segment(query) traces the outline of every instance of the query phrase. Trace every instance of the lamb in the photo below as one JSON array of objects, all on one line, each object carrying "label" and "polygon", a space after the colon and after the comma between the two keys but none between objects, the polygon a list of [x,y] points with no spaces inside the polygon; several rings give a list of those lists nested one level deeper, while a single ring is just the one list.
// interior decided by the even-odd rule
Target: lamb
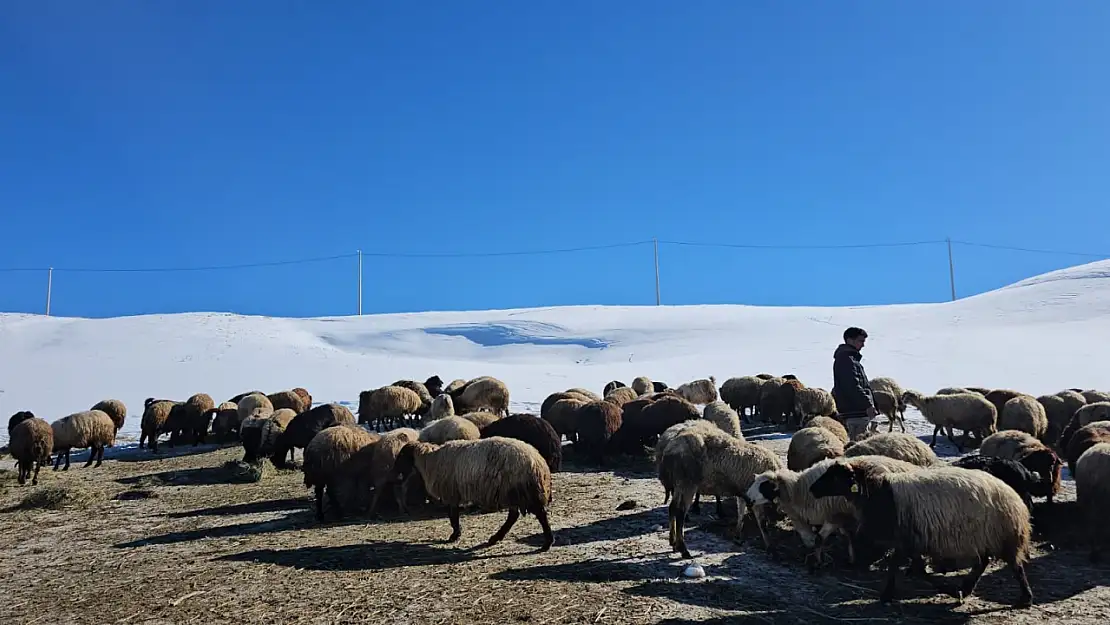
[{"label": "lamb", "polygon": [[1066,448],[1065,455],[1070,474],[1074,477],[1077,471],[1077,461],[1090,448],[1101,443],[1110,443],[1110,421],[1096,421],[1079,428],[1069,440]]},{"label": "lamb", "polygon": [[837,458],[844,455],[844,443],[835,435],[827,429],[819,427],[807,427],[799,430],[792,436],[787,453],[787,468],[792,471],[802,471],[825,459]]},{"label": "lamb", "polygon": [[473,412],[462,415],[462,418],[474,424],[479,430],[487,426],[500,419],[500,417],[492,413],[484,411],[479,411],[477,412]]},{"label": "lamb", "polygon": [[738,439],[743,440],[739,415],[728,404],[720,400],[705,405],[703,412],[703,418],[727,433]]},{"label": "lamb", "polygon": [[433,398],[440,396],[444,391],[444,387],[442,379],[437,375],[433,375],[424,382],[424,386]]},{"label": "lamb", "polygon": [[291,409],[298,413],[303,412],[304,408],[303,401],[299,395],[291,390],[273,393],[266,396],[270,402],[273,410],[284,409]]},{"label": "lamb", "polygon": [[632,390],[636,393],[637,397],[655,392],[657,392],[651,379],[646,376],[641,376],[634,378],[634,379],[631,385]]},{"label": "lamb", "polygon": [[355,425],[338,425],[325,428],[313,437],[304,450],[304,486],[315,489],[316,519],[322,523],[324,519],[323,499],[326,490],[329,502],[337,517],[342,517],[343,511],[336,490],[339,486],[339,481],[345,478],[344,470],[355,453],[377,441],[381,437]]},{"label": "lamb", "polygon": [[1002,414],[1005,404],[1011,399],[1025,394],[1014,390],[1004,389],[995,389],[985,393],[985,398],[993,404],[994,404],[998,415]]},{"label": "lamb", "polygon": [[220,438],[225,438],[234,432],[238,432],[240,424],[238,417],[238,409],[237,404],[229,402],[224,402],[214,409],[215,412],[212,426],[213,434]]},{"label": "lamb", "polygon": [[632,389],[627,387],[623,387],[615,390],[606,396],[604,399],[620,407],[627,403],[637,399],[637,393]]},{"label": "lamb", "polygon": [[474,441],[455,440],[439,445],[417,441],[405,445],[397,459],[395,471],[405,477],[405,487],[415,471],[421,478],[427,493],[447,506],[452,529],[448,542],[457,542],[461,536],[460,513],[463,504],[475,504],[485,513],[509,508],[505,524],[485,543],[487,547],[498,543],[506,536],[521,514],[532,513],[541,525],[544,539],[540,552],[549,550],[554,541],[547,514],[547,506],[552,499],[552,477],[548,466],[537,450],[529,444],[515,439],[495,436]]},{"label": "lamb", "polygon": [[575,415],[577,432],[576,452],[580,450],[586,456],[592,459],[595,463],[600,465],[604,463],[604,456],[609,446],[609,441],[622,425],[622,410],[614,404],[603,400],[588,403],[578,408]]},{"label": "lamb", "polygon": [[579,410],[589,402],[580,396],[574,395],[569,398],[557,400],[545,410],[541,410],[541,418],[549,422],[560,436],[565,436],[567,440],[576,443],[578,439],[578,418]]},{"label": "lamb", "polygon": [[746,416],[749,410],[753,418],[758,412],[760,397],[760,390],[764,382],[755,376],[732,377],[725,381],[720,390],[720,398],[725,401],[728,405],[739,413],[742,418]]},{"label": "lamb", "polygon": [[401,500],[401,493],[396,489],[400,484],[395,466],[398,455],[407,444],[418,441],[419,432],[411,428],[398,428],[382,434],[380,439],[368,448],[364,448],[358,452],[353,460],[361,469],[362,474],[371,480],[373,488],[368,514],[374,515],[380,502],[380,498],[387,488],[393,487],[398,510],[404,510],[404,504]]},{"label": "lamb", "polygon": [[306,411],[312,408],[313,400],[311,395],[304,387],[297,387],[291,390],[301,398],[302,411]]},{"label": "lamb", "polygon": [[830,392],[820,388],[807,387],[795,390],[794,411],[799,418],[799,422],[803,423],[814,417],[830,417],[837,414],[836,402]]},{"label": "lamb", "polygon": [[393,424],[403,422],[405,416],[414,415],[420,410],[422,405],[420,396],[410,389],[397,386],[385,386],[374,390],[362,391],[359,396],[358,417],[358,423],[365,423],[379,429],[384,428],[387,423]]},{"label": "lamb", "polygon": [[96,467],[100,467],[103,461],[104,447],[114,445],[116,434],[115,424],[107,413],[99,410],[91,410],[72,414],[56,421],[51,424],[53,436],[53,449],[57,454],[53,470],[57,471],[64,455],[66,464],[62,470],[68,470],[70,463],[70,449],[75,448],[91,448],[90,455],[84,467],[89,467],[96,460]]},{"label": "lamb", "polygon": [[997,412],[991,402],[979,395],[970,393],[964,394],[926,396],[911,390],[903,393],[903,400],[918,409],[926,419],[935,426],[930,447],[935,447],[937,434],[946,429],[949,440],[962,452],[962,445],[954,439],[952,428],[964,429],[965,434],[974,433],[981,438],[996,431]]},{"label": "lamb", "polygon": [[[849,561],[854,563],[854,535],[858,519],[856,508],[844,497],[832,497],[816,498],[810,492],[811,486],[837,459],[825,459],[800,472],[787,469],[767,471],[756,476],[746,494],[747,499],[756,507],[776,504],[786,516],[806,547],[812,549],[817,548],[813,555],[819,563],[822,557],[822,547],[817,547],[816,539],[819,535],[823,543],[837,530],[848,538]],[[852,463],[875,472],[908,472],[921,469],[916,465],[884,456],[872,456],[866,455],[853,458]],[[812,526],[820,526],[820,531],[816,534],[812,530]]]},{"label": "lamb", "polygon": [[810,492],[817,498],[845,496],[856,506],[861,518],[860,532],[879,544],[894,548],[894,553],[888,561],[888,577],[879,601],[888,604],[894,597],[897,567],[908,558],[918,559],[926,555],[941,560],[977,559],[977,563],[964,581],[959,596],[961,602],[973,593],[978,581],[992,557],[1000,557],[1011,567],[1022,591],[1017,606],[1029,607],[1033,596],[1024,568],[1030,554],[1031,524],[1030,512],[1018,494],[1001,480],[985,472],[952,467],[940,467],[922,471],[873,473],[848,461],[834,463],[811,485]]},{"label": "lamb", "polygon": [[905,432],[905,424],[901,414],[903,407],[903,403],[899,398],[884,390],[872,390],[873,398],[877,412],[887,417],[889,425],[888,432],[892,432],[895,423],[898,423],[902,432]]},{"label": "lamb", "polygon": [[531,414],[515,414],[492,423],[481,429],[481,438],[501,437],[517,439],[529,444],[538,451],[552,473],[559,471],[561,467],[562,453],[562,446],[560,436],[549,423]]},{"label": "lamb", "polygon": [[613,380],[608,383],[604,386],[602,395],[605,396],[609,395],[612,391],[618,388],[627,387],[623,382],[617,380]]},{"label": "lamb", "polygon": [[717,400],[718,395],[714,376],[711,376],[707,379],[700,379],[680,385],[676,390],[679,395],[691,403],[696,404],[707,404]]},{"label": "lamb", "polygon": [[121,401],[117,399],[107,399],[96,403],[90,410],[99,410],[104,412],[112,418],[117,432],[123,427],[126,419],[127,410],[125,404]]},{"label": "lamb", "polygon": [[1032,496],[1037,492],[1042,492],[1047,489],[1043,484],[1049,480],[1031,471],[1016,460],[978,454],[973,454],[955,460],[950,466],[984,471],[1000,479],[1016,491],[1028,508],[1032,509]]},{"label": "lamb", "polygon": [[1077,459],[1075,477],[1078,503],[1086,518],[1089,538],[1092,544],[1091,560],[1098,560],[1107,541],[1104,526],[1105,520],[1110,511],[1110,443],[1100,443],[1090,447]]},{"label": "lamb", "polygon": [[[735,497],[737,512],[736,536],[740,535],[747,506],[743,498],[757,474],[782,468],[782,462],[774,452],[764,447],[739,440],[715,428],[698,429],[688,428],[675,436],[662,451],[660,482],[672,482],[674,494],[668,509],[669,523],[669,540],[672,548],[686,558],[692,558],[684,540],[685,519],[696,494],[711,494],[720,497]],[[754,507],[753,513],[765,544],[769,549],[769,542],[763,527],[761,510]]]},{"label": "lamb", "polygon": [[399,380],[389,385],[392,386],[406,388],[416,393],[420,399],[420,407],[414,414],[421,417],[425,416],[430,409],[434,397],[426,386],[422,383],[411,380]]},{"label": "lamb", "polygon": [[486,376],[474,379],[468,382],[462,387],[451,393],[456,407],[461,412],[470,412],[484,409],[495,414],[505,416],[509,415],[510,394],[506,385],[501,381],[495,378]]},{"label": "lamb", "polygon": [[[9,428],[9,452],[16,461],[18,472],[18,485],[24,485],[30,476],[32,485],[38,485],[38,475],[42,466],[50,463],[50,457],[54,447],[54,434],[52,426],[44,420],[33,415],[17,422],[14,426]],[[30,415],[28,412],[17,413],[17,416]]]},{"label": "lamb", "polygon": [[156,400],[152,398],[148,398],[145,403],[145,407],[141,422],[141,433],[139,443],[140,450],[144,447],[144,442],[149,442],[151,453],[157,453],[158,437],[167,430],[170,414],[173,409],[179,403],[169,400]]},{"label": "lamb", "polygon": [[1048,428],[1047,416],[1044,407],[1034,398],[1027,395],[1023,395],[1007,401],[998,417],[997,429],[1002,430],[1017,430],[1026,432],[1039,439],[1044,436]]},{"label": "lamb", "polygon": [[570,388],[565,392],[580,395],[587,397],[591,401],[600,401],[603,397],[587,389],[583,388],[575,387],[577,388]]},{"label": "lamb", "polygon": [[480,430],[474,423],[464,418],[452,416],[443,418],[432,423],[420,430],[418,441],[436,444],[442,444],[452,440],[476,440],[480,438]]},{"label": "lamb", "polygon": [[280,469],[288,467],[285,457],[293,453],[296,448],[306,448],[314,436],[324,429],[337,425],[356,425],[356,421],[350,410],[339,404],[330,403],[321,405],[299,414],[291,420],[274,443],[270,459],[274,466]]},{"label": "lamb", "polygon": [[1057,454],[1041,442],[1027,433],[1015,430],[1004,430],[986,438],[980,446],[979,455],[1014,460],[1041,477],[1043,486],[1032,490],[1032,496],[1045,497],[1050,504],[1054,496],[1061,491],[1062,463]]},{"label": "lamb", "polygon": [[901,460],[923,467],[931,467],[937,465],[940,461],[930,447],[911,434],[889,432],[879,434],[858,442],[846,445],[844,455],[848,457],[855,457],[863,455],[881,455]]},{"label": "lamb", "polygon": [[443,393],[435,397],[428,412],[425,416],[428,422],[450,416],[455,416],[453,401],[449,394]]},{"label": "lamb", "polygon": [[816,417],[806,422],[805,427],[818,427],[826,429],[830,432],[846,446],[849,442],[849,435],[844,425],[833,417]]}]

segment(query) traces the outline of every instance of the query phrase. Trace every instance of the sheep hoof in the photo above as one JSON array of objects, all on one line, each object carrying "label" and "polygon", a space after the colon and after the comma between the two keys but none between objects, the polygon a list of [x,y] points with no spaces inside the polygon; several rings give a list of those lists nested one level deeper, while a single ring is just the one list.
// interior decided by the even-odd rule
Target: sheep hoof
[{"label": "sheep hoof", "polygon": [[1031,608],[1033,603],[1033,599],[1032,595],[1026,595],[1022,594],[1024,595],[1015,603],[1015,607],[1021,609],[1026,609]]}]

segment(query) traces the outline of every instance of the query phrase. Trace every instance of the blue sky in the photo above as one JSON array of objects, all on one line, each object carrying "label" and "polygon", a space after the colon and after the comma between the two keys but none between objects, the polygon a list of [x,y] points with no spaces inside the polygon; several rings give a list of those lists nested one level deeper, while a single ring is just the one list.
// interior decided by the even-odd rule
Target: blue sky
[{"label": "blue sky", "polygon": [[[4,2],[0,12],[0,269],[54,267],[53,314],[88,316],[208,310],[284,316],[351,314],[357,305],[355,259],[221,271],[95,273],[61,269],[191,267],[246,264],[353,254],[457,254],[573,248],[650,240],[742,245],[841,245],[953,240],[1106,254],[1110,91],[1104,68],[1110,47],[1110,2],[974,2],[484,2],[129,2]],[[949,296],[945,245],[851,249],[746,249],[661,245],[660,258],[663,302],[834,305],[940,301]],[[364,260],[364,313],[581,304],[654,304],[651,244],[565,254],[428,258],[368,256]],[[963,296],[1092,258],[956,246],[957,290]],[[42,312],[46,273],[0,271],[0,311]]]}]

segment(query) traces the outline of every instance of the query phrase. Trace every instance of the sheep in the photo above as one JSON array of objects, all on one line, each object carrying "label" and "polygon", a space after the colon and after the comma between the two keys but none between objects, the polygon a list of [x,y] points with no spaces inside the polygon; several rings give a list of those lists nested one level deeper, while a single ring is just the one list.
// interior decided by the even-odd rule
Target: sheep
[{"label": "sheep", "polygon": [[[295,412],[291,409],[278,409],[267,416],[249,417],[241,426],[241,438],[244,449],[243,463],[256,464],[262,459],[271,455],[277,440],[296,416]],[[261,410],[256,415],[266,415]]]},{"label": "sheep", "polygon": [[304,450],[304,486],[315,489],[316,519],[322,523],[324,519],[323,499],[326,490],[329,502],[337,517],[342,517],[343,511],[336,491],[343,476],[345,466],[354,454],[363,448],[376,442],[380,436],[355,425],[336,425],[324,429],[314,436]]},{"label": "sheep", "polygon": [[572,399],[586,403],[593,401],[587,396],[576,393],[564,392],[560,392],[549,395],[542,403],[540,414],[541,418],[545,418],[552,406],[558,401],[565,399]]},{"label": "sheep", "polygon": [[618,388],[627,387],[624,383],[618,380],[613,380],[608,383],[604,386],[602,395],[605,396],[609,395],[612,391]]},{"label": "sheep", "polygon": [[838,413],[832,393],[820,388],[806,387],[795,390],[794,411],[799,419],[799,424],[815,417],[830,417]]},{"label": "sheep", "polygon": [[891,394],[897,399],[899,416],[904,422],[904,414],[906,405],[902,398],[904,393],[904,390],[897,381],[889,377],[877,377],[869,380],[869,385],[873,393],[876,391],[883,391]]},{"label": "sheep", "polygon": [[604,398],[590,390],[583,388],[577,387],[568,389],[564,392],[580,395],[586,397],[591,401],[598,401]]},{"label": "sheep", "polygon": [[1026,432],[1039,439],[1045,436],[1048,426],[1047,416],[1044,407],[1034,398],[1027,395],[1022,395],[1007,401],[998,417],[997,430],[1018,430]]},{"label": "sheep", "polygon": [[599,465],[604,463],[604,456],[609,446],[609,441],[622,425],[622,413],[620,408],[613,403],[602,400],[588,403],[578,408],[575,417],[578,436],[575,451],[580,451]]},{"label": "sheep", "polygon": [[476,412],[471,412],[461,416],[462,418],[470,422],[480,429],[485,427],[500,419],[499,416],[489,412],[483,411],[478,411]]},{"label": "sheep", "polygon": [[422,442],[441,444],[453,440],[476,440],[480,438],[480,431],[477,425],[467,419],[455,416],[456,417],[446,417],[436,421],[420,430],[418,440]]},{"label": "sheep", "polygon": [[721,399],[725,401],[728,405],[739,413],[742,418],[746,416],[749,410],[753,419],[758,412],[760,396],[760,391],[763,381],[753,376],[728,378],[719,389]]},{"label": "sheep", "polygon": [[99,410],[104,412],[112,418],[117,432],[122,428],[125,422],[127,412],[126,405],[121,401],[117,399],[107,399],[96,403],[90,410]]},{"label": "sheep", "polygon": [[787,468],[792,471],[802,471],[822,460],[844,456],[844,443],[833,433],[823,427],[806,427],[795,432],[790,441],[787,454]]},{"label": "sheep", "polygon": [[[17,463],[19,485],[24,485],[30,476],[32,485],[37,485],[39,472],[42,466],[50,463],[52,452],[54,448],[54,434],[52,426],[43,419],[32,416],[21,420],[9,429],[9,452]],[[25,413],[16,413],[20,415]]]},{"label": "sheep", "polygon": [[834,418],[821,416],[811,419],[805,423],[805,427],[818,427],[826,429],[839,439],[846,446],[849,442],[849,435],[844,425],[839,421]]},{"label": "sheep", "polygon": [[711,376],[707,379],[700,379],[680,385],[676,390],[679,396],[694,404],[707,404],[717,400],[718,396],[717,390],[715,384],[715,377]]},{"label": "sheep", "polygon": [[615,452],[633,455],[639,455],[643,453],[643,442],[640,437],[638,428],[641,424],[643,409],[655,402],[649,396],[628,402],[621,406],[621,426],[613,436],[610,442],[611,447]]},{"label": "sheep", "polygon": [[1069,440],[1066,447],[1065,454],[1069,471],[1074,479],[1077,469],[1077,463],[1082,454],[1095,445],[1102,443],[1110,443],[1110,421],[1096,421],[1079,428]]},{"label": "sheep", "polygon": [[453,400],[449,394],[444,393],[435,397],[429,410],[425,417],[428,422],[434,421],[446,417],[455,415]]},{"label": "sheep", "polygon": [[166,432],[171,412],[178,403],[170,400],[156,400],[152,398],[148,398],[145,403],[144,412],[141,421],[141,433],[139,443],[139,449],[144,448],[144,442],[149,442],[151,453],[157,453],[158,438],[162,433]]},{"label": "sheep", "polygon": [[1016,491],[1028,508],[1032,509],[1032,496],[1037,492],[1043,492],[1046,488],[1041,484],[1049,480],[1031,471],[1016,460],[978,454],[973,454],[958,459],[949,466],[984,471],[1000,479]]},{"label": "sheep", "polygon": [[11,416],[8,423],[8,429],[9,435],[14,428],[20,423],[29,419],[36,418],[32,412],[28,411],[19,411]]},{"label": "sheep", "polygon": [[444,391],[444,387],[442,379],[437,375],[433,375],[424,382],[425,387],[433,398],[440,396]]},{"label": "sheep", "polygon": [[624,450],[638,450],[647,445],[652,445],[657,437],[673,425],[686,421],[700,419],[701,415],[695,405],[680,397],[668,396],[657,401],[653,401],[639,410],[638,415],[634,410],[630,415],[629,423],[624,425],[622,413],[621,431],[615,436]]},{"label": "sheep", "polygon": [[776,377],[778,377],[772,374],[766,373],[760,373],[755,376],[755,377],[766,381],[766,380],[770,380]]},{"label": "sheep", "polygon": [[238,409],[237,404],[229,402],[224,402],[214,409],[215,413],[212,426],[213,433],[220,438],[225,438],[234,432],[238,432],[239,428]]},{"label": "sheep", "polygon": [[1036,398],[1044,409],[1047,422],[1047,428],[1042,440],[1055,444],[1058,440],[1064,427],[1068,424],[1075,411],[1069,411],[1068,402],[1062,397],[1058,395],[1047,395]]},{"label": "sheep", "polygon": [[673,490],[673,481],[668,474],[664,474],[662,462],[663,451],[670,442],[681,433],[688,430],[707,431],[711,433],[720,429],[711,423],[702,419],[684,421],[667,428],[658,438],[654,448],[654,459],[656,471],[663,486],[665,494],[663,504],[667,504]]},{"label": "sheep", "polygon": [[1025,394],[1018,391],[1006,389],[995,389],[985,393],[985,398],[993,404],[994,404],[998,415],[1002,414],[1005,404],[1011,399]]},{"label": "sheep", "polygon": [[103,461],[104,447],[114,445],[116,434],[115,424],[107,413],[99,410],[90,410],[69,415],[52,423],[53,443],[53,451],[58,452],[53,469],[57,471],[64,455],[66,464],[62,470],[68,470],[70,463],[70,449],[75,448],[91,448],[90,455],[84,467],[89,467],[96,460],[96,467],[100,467]]},{"label": "sheep", "polygon": [[267,395],[267,399],[270,401],[273,411],[284,408],[291,409],[298,413],[304,412],[305,408],[301,396],[291,390],[286,390]]},{"label": "sheep", "polygon": [[260,410],[266,415],[272,413],[275,409],[271,401],[266,395],[259,393],[252,393],[240,398],[237,403],[238,419],[240,424],[248,417]]},{"label": "sheep", "polygon": [[990,392],[990,390],[982,387],[978,387],[970,386],[965,388],[970,392],[985,396]]},{"label": "sheep", "polygon": [[313,399],[310,393],[304,387],[296,387],[291,390],[301,398],[302,411],[306,411],[312,408]]},{"label": "sheep", "polygon": [[515,414],[492,423],[481,429],[481,438],[501,437],[517,439],[529,444],[538,451],[552,473],[557,472],[561,469],[562,451],[562,445],[559,435],[549,423],[531,414]]},{"label": "sheep", "polygon": [[844,455],[848,457],[854,457],[862,455],[881,455],[909,462],[918,466],[929,467],[937,465],[940,461],[930,447],[911,434],[889,432],[879,434],[858,442],[846,445]]},{"label": "sheep", "polygon": [[589,402],[579,396],[575,395],[564,399],[559,399],[545,409],[541,411],[541,418],[549,422],[560,436],[565,436],[567,440],[576,443],[578,439],[578,411]]},{"label": "sheep", "polygon": [[1062,476],[1062,462],[1055,452],[1028,433],[1015,430],[1003,430],[986,438],[980,446],[979,455],[1009,459],[1021,463],[1024,467],[1037,474],[1043,479],[1044,487],[1036,489],[1032,494],[1039,497],[1046,497],[1050,504],[1054,496],[1060,492]]},{"label": "sheep", "polygon": [[1110,512],[1110,443],[1100,443],[1090,447],[1077,459],[1075,476],[1077,500],[1081,510],[1086,518],[1089,537],[1092,546],[1091,559],[1098,560],[1107,541],[1104,523],[1107,516]]},{"label": "sheep", "polygon": [[241,402],[244,398],[250,395],[267,395],[262,391],[256,390],[248,392],[239,394],[229,399],[226,403],[233,403],[237,404]]},{"label": "sheep", "polygon": [[962,452],[962,445],[956,441],[953,435],[953,428],[965,430],[965,438],[968,433],[973,433],[982,438],[996,431],[997,411],[990,401],[980,395],[971,393],[963,394],[925,396],[915,391],[908,390],[903,393],[903,401],[919,410],[926,420],[934,425],[933,437],[930,447],[935,447],[937,434],[945,430],[950,441]]},{"label": "sheep", "polygon": [[457,410],[465,413],[484,409],[495,414],[505,416],[509,415],[510,394],[506,385],[501,381],[495,378],[486,376],[469,381],[462,387],[451,393]]},{"label": "sheep", "polygon": [[1071,438],[1078,429],[1093,422],[1110,420],[1110,403],[1100,403],[1088,404],[1084,405],[1075,412],[1061,433],[1058,443],[1058,447],[1062,449],[1066,449]]},{"label": "sheep", "polygon": [[541,526],[545,538],[539,552],[547,552],[554,541],[547,514],[547,505],[552,501],[552,476],[547,464],[535,448],[520,440],[497,436],[473,441],[457,440],[438,445],[418,441],[406,444],[398,457],[395,470],[405,477],[405,488],[414,472],[420,476],[427,493],[447,506],[452,530],[448,543],[454,543],[461,537],[460,511],[463,504],[474,504],[485,513],[509,508],[505,524],[484,544],[487,548],[502,540],[522,514],[533,513]]},{"label": "sheep", "polygon": [[708,404],[704,407],[702,417],[706,420],[720,428],[723,431],[738,439],[743,440],[739,415],[728,404],[720,400]]},{"label": "sheep", "polygon": [[[854,535],[858,517],[855,507],[844,497],[833,497],[815,498],[810,492],[810,487],[837,459],[830,458],[818,462],[803,471],[784,469],[763,472],[755,477],[746,494],[753,507],[776,505],[786,516],[806,547],[815,550],[813,554],[819,563],[822,558],[822,547],[817,546],[816,539],[819,535],[823,544],[834,532],[839,531],[848,538],[849,561],[855,563]],[[921,469],[916,465],[884,456],[866,455],[853,458],[852,462],[871,471],[909,472]],[[821,529],[816,534],[812,530],[813,525]]]},{"label": "sheep", "polygon": [[1107,392],[1095,390],[1085,390],[1080,393],[1084,398],[1088,404],[1101,403],[1110,402],[1110,392]]},{"label": "sheep", "polygon": [[888,563],[887,580],[879,600],[885,604],[893,600],[898,566],[908,558],[918,559],[925,555],[941,560],[960,560],[974,558],[978,561],[965,579],[958,596],[961,602],[972,594],[991,557],[1000,557],[1011,567],[1022,591],[1017,606],[1028,607],[1033,601],[1024,565],[1030,558],[1031,514],[1018,494],[1001,480],[985,472],[953,467],[940,467],[922,471],[873,473],[848,461],[834,463],[811,485],[810,492],[817,498],[845,496],[856,506],[861,516],[860,533],[880,544],[895,549]]},{"label": "sheep", "polygon": [[888,432],[892,432],[895,423],[898,423],[902,432],[906,432],[904,420],[900,414],[900,409],[902,405],[901,399],[884,390],[873,390],[872,394],[877,412],[888,418]]},{"label": "sheep", "polygon": [[385,427],[387,423],[395,423],[402,422],[405,416],[414,415],[422,408],[421,400],[418,394],[410,389],[397,386],[385,386],[374,390],[362,391],[359,396],[358,416],[358,422],[367,424],[379,429]]},{"label": "sheep", "polygon": [[356,421],[350,410],[340,404],[330,403],[318,406],[295,416],[286,426],[273,445],[273,451],[270,455],[271,461],[275,467],[282,469],[288,466],[285,457],[294,453],[295,448],[305,448],[316,434],[328,427],[339,425],[356,425]]},{"label": "sheep", "polygon": [[1067,407],[1069,418],[1079,409],[1088,403],[1083,395],[1078,392],[1070,390],[1063,390],[1055,394],[1064,401]]},{"label": "sheep", "polygon": [[418,440],[420,432],[411,428],[397,428],[382,434],[380,439],[368,448],[364,448],[357,453],[354,460],[362,469],[363,474],[371,480],[373,490],[367,514],[374,515],[380,502],[380,498],[387,488],[394,487],[394,494],[399,510],[404,510],[400,492],[396,489],[400,484],[395,466],[398,455],[407,444]]},{"label": "sheep", "polygon": [[430,409],[434,397],[426,386],[422,383],[411,380],[399,380],[392,383],[390,386],[406,388],[416,393],[420,399],[420,407],[414,414],[417,416],[424,417]]},{"label": "sheep", "polygon": [[627,387],[623,387],[615,390],[606,396],[604,400],[613,403],[619,407],[621,407],[625,404],[634,400],[637,399],[637,393],[632,389]]},{"label": "sheep", "polygon": [[[194,446],[204,443],[215,405],[213,399],[208,395],[201,392],[190,397],[179,410],[181,415],[180,421],[171,425],[171,434],[169,442],[171,447],[176,446],[179,440],[191,440]],[[175,420],[171,417],[171,422]]]},{"label": "sheep", "polygon": [[938,395],[948,395],[970,393],[968,389],[961,387],[945,387],[938,390],[933,394]]},{"label": "sheep", "polygon": [[443,392],[450,394],[461,388],[467,384],[467,381],[462,379],[456,379],[451,382],[445,387],[444,386]]},{"label": "sheep", "polygon": [[[669,541],[673,550],[679,552],[685,558],[692,558],[684,539],[685,519],[696,494],[711,494],[720,497],[735,497],[737,512],[736,535],[740,536],[747,507],[744,497],[756,475],[768,471],[782,468],[782,462],[774,452],[767,448],[739,440],[715,428],[687,428],[675,436],[663,449],[659,476],[662,483],[673,483],[673,497],[668,509],[669,525]],[[770,547],[763,525],[761,511],[756,507],[753,512],[766,547]]]},{"label": "sheep", "polygon": [[760,388],[759,413],[760,418],[762,422],[779,423],[786,409],[781,403],[781,394],[779,391],[782,385],[786,381],[782,378],[773,378],[765,380]]},{"label": "sheep", "polygon": [[778,390],[778,402],[781,407],[785,422],[789,427],[797,423],[799,427],[802,419],[796,410],[796,400],[797,392],[805,387],[801,382],[796,379],[784,379],[783,383]]},{"label": "sheep", "polygon": [[651,379],[646,376],[638,376],[632,381],[631,386],[632,390],[635,392],[637,396],[641,396],[655,392],[656,390]]},{"label": "sheep", "polygon": [[666,391],[671,390],[667,383],[660,381],[652,381],[652,392],[657,393]]}]

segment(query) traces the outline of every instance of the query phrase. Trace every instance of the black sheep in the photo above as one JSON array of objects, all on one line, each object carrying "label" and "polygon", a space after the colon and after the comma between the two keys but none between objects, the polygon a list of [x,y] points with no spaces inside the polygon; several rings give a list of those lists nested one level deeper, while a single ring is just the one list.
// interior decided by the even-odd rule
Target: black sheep
[{"label": "black sheep", "polygon": [[1031,471],[1017,461],[1003,458],[973,454],[959,459],[953,462],[952,466],[968,469],[978,470],[986,472],[1001,480],[1013,489],[1022,499],[1028,507],[1032,507],[1031,497],[1036,492],[1043,492],[1043,482],[1051,483],[1047,476],[1041,476]]},{"label": "black sheep", "polygon": [[524,442],[536,448],[544,459],[552,472],[556,472],[561,468],[562,452],[561,437],[547,421],[530,414],[515,414],[493,422],[481,429],[481,438],[488,438],[496,436],[516,439]]},{"label": "black sheep", "polygon": [[316,434],[329,427],[339,425],[356,425],[353,415],[343,407],[335,404],[324,404],[297,415],[291,420],[282,434],[277,438],[271,458],[271,462],[278,468],[287,468],[286,457],[296,448],[305,448]]}]

